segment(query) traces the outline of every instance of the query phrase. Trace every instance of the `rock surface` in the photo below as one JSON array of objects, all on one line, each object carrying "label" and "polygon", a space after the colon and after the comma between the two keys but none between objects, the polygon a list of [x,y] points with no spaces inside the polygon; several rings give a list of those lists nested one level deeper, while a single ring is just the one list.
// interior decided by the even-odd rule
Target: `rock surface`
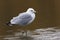
[{"label": "rock surface", "polygon": [[22,32],[15,32],[14,35],[7,35],[2,39],[5,40],[60,40],[60,29],[52,28],[47,28],[43,29],[37,29],[33,31],[29,31],[28,29],[27,33],[27,37],[26,34],[25,32],[22,36]]}]

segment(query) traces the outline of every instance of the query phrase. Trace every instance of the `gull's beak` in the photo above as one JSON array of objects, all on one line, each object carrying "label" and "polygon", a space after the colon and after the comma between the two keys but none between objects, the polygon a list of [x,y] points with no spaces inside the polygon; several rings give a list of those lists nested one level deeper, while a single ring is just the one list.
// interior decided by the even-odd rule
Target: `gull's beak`
[{"label": "gull's beak", "polygon": [[6,25],[10,26],[14,26],[9,22],[7,22]]},{"label": "gull's beak", "polygon": [[36,13],[36,11],[33,12]]}]

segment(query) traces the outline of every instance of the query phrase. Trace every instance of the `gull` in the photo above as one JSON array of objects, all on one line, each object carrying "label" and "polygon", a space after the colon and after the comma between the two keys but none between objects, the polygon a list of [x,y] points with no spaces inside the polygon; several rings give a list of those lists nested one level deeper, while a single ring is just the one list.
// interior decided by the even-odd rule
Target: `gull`
[{"label": "gull", "polygon": [[9,26],[18,25],[25,26],[33,22],[35,18],[35,15],[36,11],[32,8],[28,8],[26,12],[19,13],[19,15],[15,17],[14,17],[6,24]]}]

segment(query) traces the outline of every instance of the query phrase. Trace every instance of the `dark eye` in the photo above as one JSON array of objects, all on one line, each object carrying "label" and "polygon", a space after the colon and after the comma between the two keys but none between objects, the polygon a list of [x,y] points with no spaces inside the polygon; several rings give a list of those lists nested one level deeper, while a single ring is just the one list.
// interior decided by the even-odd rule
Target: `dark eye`
[{"label": "dark eye", "polygon": [[31,11],[33,11],[32,9]]}]

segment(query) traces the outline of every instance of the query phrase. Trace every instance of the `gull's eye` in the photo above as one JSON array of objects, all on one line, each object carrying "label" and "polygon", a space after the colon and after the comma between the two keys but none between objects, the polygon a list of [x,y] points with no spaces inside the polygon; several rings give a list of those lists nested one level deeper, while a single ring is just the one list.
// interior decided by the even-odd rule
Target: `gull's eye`
[{"label": "gull's eye", "polygon": [[32,12],[34,11],[32,10],[31,10]]}]

